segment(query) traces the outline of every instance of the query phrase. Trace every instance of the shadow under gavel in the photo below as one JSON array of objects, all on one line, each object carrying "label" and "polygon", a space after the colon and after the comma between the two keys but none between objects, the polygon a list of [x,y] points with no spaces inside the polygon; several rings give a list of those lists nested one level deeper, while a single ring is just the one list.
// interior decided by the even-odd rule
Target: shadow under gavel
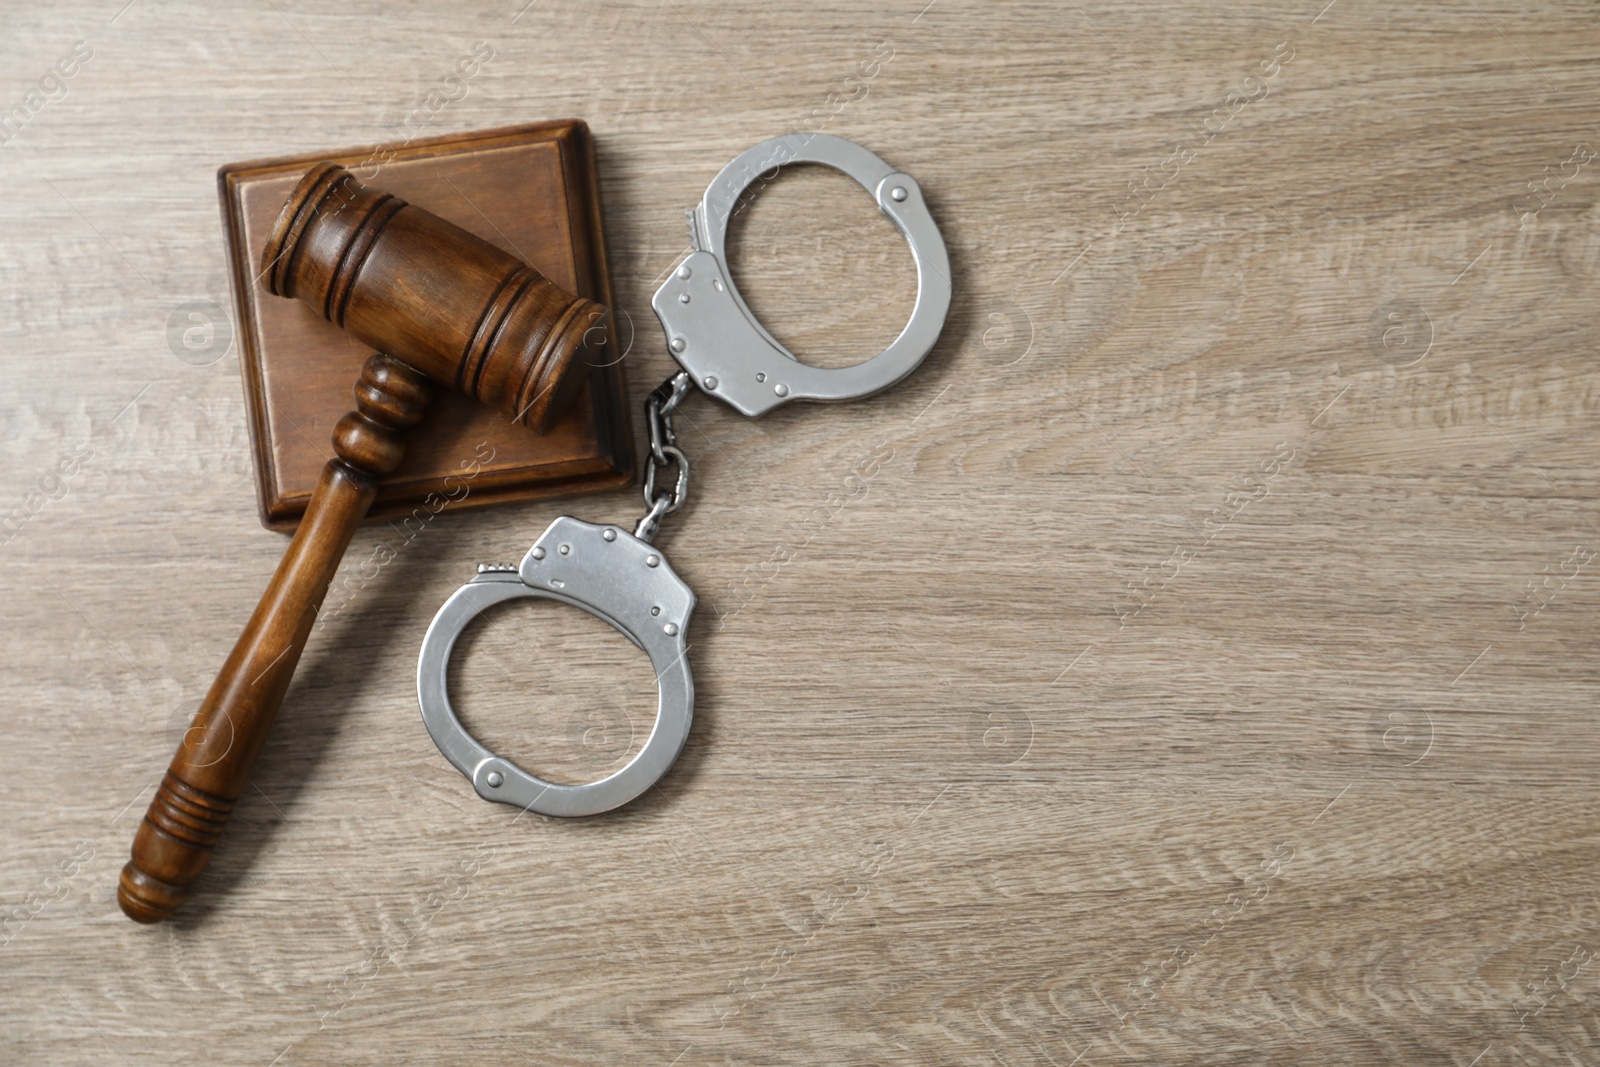
[{"label": "shadow under gavel", "polygon": [[140,825],[117,888],[120,907],[134,921],[153,924],[172,914],[209,861],[235,803],[244,791],[334,574],[384,475],[397,469],[404,453],[403,431],[419,421],[437,383],[454,387],[544,434],[561,415],[602,358],[610,323],[605,307],[565,292],[519,259],[418,207],[360,184],[343,167],[323,162],[308,172],[291,194],[265,245],[262,267],[269,291],[302,300],[380,354],[368,358],[355,385],[356,409],[342,417],[331,435],[335,457],[327,463],[286,553],[193,720]]}]

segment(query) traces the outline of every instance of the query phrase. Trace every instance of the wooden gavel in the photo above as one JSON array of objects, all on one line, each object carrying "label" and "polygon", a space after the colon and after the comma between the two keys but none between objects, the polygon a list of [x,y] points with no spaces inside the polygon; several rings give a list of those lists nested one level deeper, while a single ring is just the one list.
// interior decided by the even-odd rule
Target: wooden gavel
[{"label": "wooden gavel", "polygon": [[306,174],[289,198],[265,245],[261,272],[272,294],[301,299],[378,353],[367,360],[355,385],[356,409],[340,418],[331,436],[335,455],[324,467],[305,514],[266,590],[193,719],[144,817],[119,880],[118,904],[135,921],[154,924],[172,914],[206,865],[264,744],[332,578],[357,528],[376,496],[381,476],[397,469],[404,453],[403,432],[420,420],[436,383],[452,386],[542,433],[560,417],[604,356],[609,320],[605,307],[565,292],[519,259],[414,205],[362,185],[336,163],[321,163]]}]

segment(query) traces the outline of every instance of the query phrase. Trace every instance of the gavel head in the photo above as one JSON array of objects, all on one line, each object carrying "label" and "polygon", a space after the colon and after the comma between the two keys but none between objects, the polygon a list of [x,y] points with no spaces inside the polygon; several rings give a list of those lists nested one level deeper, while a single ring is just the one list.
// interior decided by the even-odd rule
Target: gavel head
[{"label": "gavel head", "polygon": [[597,303],[568,293],[516,257],[421,208],[358,182],[348,171],[332,162],[314,166],[293,191],[274,226],[263,251],[262,273],[272,294],[301,299],[361,342],[409,364],[431,378],[497,408],[540,433],[546,433],[570,405],[594,369],[609,362],[610,312]]}]

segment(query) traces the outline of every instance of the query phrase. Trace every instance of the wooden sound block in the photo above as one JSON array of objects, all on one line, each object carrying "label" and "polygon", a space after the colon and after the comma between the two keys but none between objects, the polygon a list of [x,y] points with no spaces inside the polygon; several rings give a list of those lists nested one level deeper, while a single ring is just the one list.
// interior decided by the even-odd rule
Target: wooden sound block
[{"label": "wooden sound block", "polygon": [[[223,166],[219,181],[261,520],[271,530],[294,530],[331,452],[333,426],[351,407],[353,385],[371,352],[301,302],[270,295],[259,270],[262,250],[276,217],[301,176],[314,164],[327,159],[348,167],[360,180],[425,208],[520,258],[571,293],[611,306],[592,140],[585,122],[564,120],[414,141],[406,144],[313,153]],[[633,481],[633,445],[621,362],[596,369],[568,412],[547,435],[539,436],[500,413],[451,390],[440,390],[422,423],[407,435],[404,462],[384,478],[368,518],[386,519],[415,512],[596,492],[625,486]]]}]

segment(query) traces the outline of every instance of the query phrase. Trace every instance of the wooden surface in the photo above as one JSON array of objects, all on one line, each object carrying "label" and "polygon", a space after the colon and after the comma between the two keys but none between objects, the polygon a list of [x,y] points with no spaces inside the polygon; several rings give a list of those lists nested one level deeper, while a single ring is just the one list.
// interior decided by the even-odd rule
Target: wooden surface
[{"label": "wooden surface", "polygon": [[[532,266],[565,290],[610,304],[591,135],[571,120],[522,126],[470,136],[436,137],[343,152],[330,148],[291,157],[225,166],[220,177],[240,364],[251,425],[257,489],[264,525],[291,530],[303,512],[330,452],[328,433],[348,408],[350,384],[371,349],[355,338],[351,321],[337,327],[304,301],[287,300],[270,293],[262,253],[287,200],[310,168],[327,158],[342,162],[368,178],[374,191],[396,196],[493,244],[500,254],[536,259]],[[585,375],[596,382],[546,434],[525,434],[510,416],[457,391],[452,373],[421,426],[411,432],[403,465],[380,489],[371,517],[388,518],[437,511],[437,493],[459,508],[616,489],[632,480],[630,418],[621,360]],[[423,306],[471,330],[480,308],[451,314],[444,293],[428,290]],[[409,348],[431,334],[410,321],[399,332]],[[432,256],[447,279],[466,276],[448,255]],[[491,456],[462,488],[461,475],[474,454]],[[446,294],[459,297],[462,286],[442,286]],[[491,294],[472,294],[486,304]]]},{"label": "wooden surface", "polygon": [[162,922],[186,899],[191,885],[205,869],[236,803],[247,790],[253,767],[266,741],[346,550],[377,494],[379,480],[399,467],[405,451],[404,433],[422,417],[433,392],[433,383],[408,364],[381,352],[365,361],[354,390],[355,408],[338,421],[330,438],[335,456],[327,462],[302,519],[269,583],[184,734],[132,842],[130,859],[119,876],[118,903],[129,919],[142,923]]},{"label": "wooden surface", "polygon": [[[3,680],[0,1061],[21,1064],[517,1062],[691,1064],[1589,1063],[1600,1046],[1596,689],[1600,171],[1590,163],[1600,30],[1588,5],[1468,3],[861,4],[205,5],[11,5],[1,49],[5,100],[18,100],[83,38],[93,53],[2,150],[3,510],[26,518],[0,557]],[[949,242],[957,297],[943,341],[917,375],[872,401],[744,419],[699,397],[685,406],[695,494],[659,542],[702,599],[690,632],[699,706],[685,755],[659,788],[616,815],[558,824],[480,802],[419,725],[412,672],[427,619],[478,562],[516,558],[559,509],[551,503],[440,515],[314,635],[257,775],[199,892],[172,923],[137,929],[115,908],[115,875],[157,775],[283,546],[255,522],[236,358],[196,368],[168,349],[167,318],[186,301],[226,301],[212,180],[220,162],[386,138],[481,39],[496,49],[461,97],[414,121],[431,133],[574,115],[596,131],[617,301],[639,329],[628,372],[634,403],[670,368],[647,299],[686,244],[682,217],[720,165],[759,139],[809,125],[859,140],[919,180]],[[458,702],[489,747],[554,775],[593,776],[643,738],[653,703],[644,659],[596,621],[548,606],[490,621],[460,654]],[[775,182],[742,217],[736,277],[775,333],[817,361],[846,361],[893,335],[913,297],[909,256],[845,179],[797,172]],[[632,521],[635,493],[576,501],[579,516]],[[395,534],[364,527],[347,567]]]}]

